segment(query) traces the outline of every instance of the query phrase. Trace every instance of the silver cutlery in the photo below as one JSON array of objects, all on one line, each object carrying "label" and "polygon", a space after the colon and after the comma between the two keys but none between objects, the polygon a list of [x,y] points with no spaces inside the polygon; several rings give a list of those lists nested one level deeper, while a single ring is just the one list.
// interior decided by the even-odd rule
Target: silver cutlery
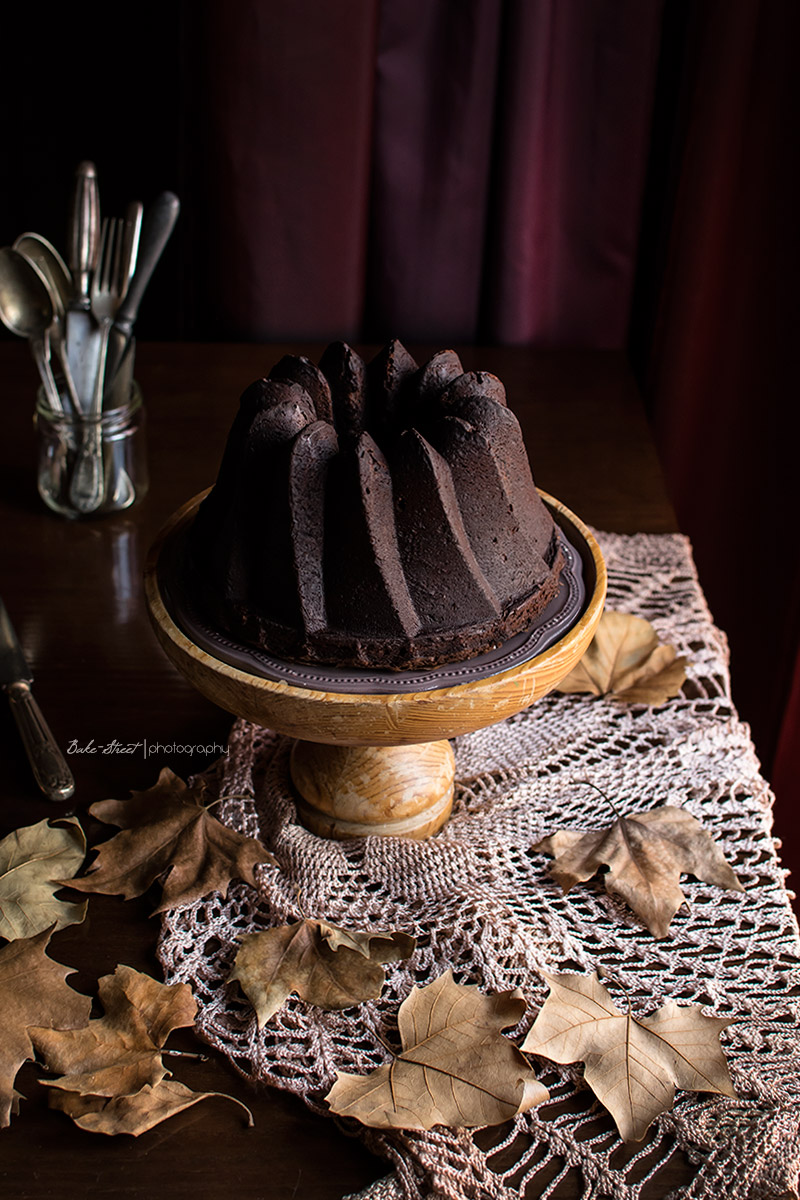
[{"label": "silver cutlery", "polygon": [[107,372],[108,378],[113,380],[124,355],[142,299],[156,266],[171,235],[179,215],[180,203],[177,196],[170,192],[164,192],[156,198],[144,215],[140,238],[137,265],[113,325],[108,349]]},{"label": "silver cutlery", "polygon": [[[123,218],[101,220],[97,173],[93,164],[85,161],[76,169],[70,214],[67,265],[48,240],[35,233],[23,233],[12,247],[0,252],[0,317],[15,332],[30,339],[48,403],[38,407],[40,442],[39,492],[51,508],[68,516],[118,510],[134,502],[147,471],[135,459],[132,439],[142,426],[141,401],[134,383],[135,339],[132,332],[142,298],[177,220],[180,204],[175,194],[163,192],[146,211],[139,201],[128,204]],[[57,383],[53,371],[54,355],[63,367]]]},{"label": "silver cutlery", "polygon": [[64,414],[64,406],[53,375],[50,359],[48,334],[54,318],[53,303],[48,289],[35,267],[17,251],[10,247],[2,247],[0,251],[0,319],[15,334],[28,339],[52,412]]},{"label": "silver cutlery", "polygon": [[65,334],[66,311],[72,295],[72,281],[70,272],[60,255],[50,243],[38,234],[24,233],[14,241],[12,248],[28,260],[40,276],[49,292],[53,308],[53,317],[48,332],[50,347],[57,355],[60,361],[65,384],[74,414],[81,412],[81,405],[72,376],[66,349]]},{"label": "silver cutlery", "polygon": [[68,308],[66,323],[66,336],[71,372],[80,399],[85,405],[91,394],[98,347],[94,324],[90,311],[90,292],[92,275],[97,261],[100,232],[100,215],[99,190],[96,169],[93,163],[85,161],[76,168],[68,233],[68,249],[67,258],[73,281],[73,292]]},{"label": "silver cutlery", "polygon": [[121,249],[118,284],[120,295],[124,298],[127,294],[129,286],[137,265],[143,217],[144,207],[140,201],[134,201],[127,206],[124,218],[124,225]]},{"label": "silver cutlery", "polygon": [[0,685],[5,691],[21,736],[37,784],[48,798],[55,801],[66,801],[74,792],[74,779],[42,713],[31,691],[32,675],[2,599],[0,599]]},{"label": "silver cutlery", "polygon": [[99,246],[100,224],[99,192],[96,169],[93,163],[84,160],[76,169],[69,228],[69,238],[68,257],[73,279],[73,299],[76,308],[89,309],[91,274],[96,264]]},{"label": "silver cutlery", "polygon": [[[125,216],[119,268],[118,288],[120,296],[124,299],[127,295],[131,280],[136,269],[143,216],[143,204],[137,201],[128,205]],[[104,390],[104,401],[109,398],[112,407],[127,400],[132,382],[133,355],[129,353],[133,339],[129,339],[128,347],[117,364],[112,362],[110,353],[106,359]],[[123,372],[122,368],[129,365],[131,370]]]},{"label": "silver cutlery", "polygon": [[124,233],[124,221],[105,219],[103,223],[98,262],[92,277],[90,293],[91,313],[99,329],[99,350],[90,405],[86,413],[87,421],[72,480],[70,498],[76,509],[83,514],[95,511],[103,502],[105,488],[101,421],[107,347],[112,324],[122,299],[119,291],[120,275],[120,263]]},{"label": "silver cutlery", "polygon": [[36,233],[26,232],[16,237],[12,248],[22,254],[38,268],[50,286],[54,301],[62,313],[66,312],[73,295],[73,285],[71,273],[63,259],[55,248],[47,239]]}]

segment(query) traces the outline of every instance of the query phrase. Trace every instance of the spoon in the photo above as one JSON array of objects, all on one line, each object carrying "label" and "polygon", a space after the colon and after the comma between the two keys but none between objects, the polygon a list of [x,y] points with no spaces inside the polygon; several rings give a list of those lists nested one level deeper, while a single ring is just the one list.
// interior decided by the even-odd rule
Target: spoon
[{"label": "spoon", "polygon": [[62,315],[69,305],[73,289],[72,276],[64,260],[52,244],[41,235],[26,231],[14,241],[13,248],[23,255],[37,267],[50,287],[54,305]]},{"label": "spoon", "polygon": [[81,406],[74,383],[65,346],[65,315],[72,293],[72,278],[69,270],[61,257],[49,241],[40,235],[28,232],[19,236],[13,244],[13,248],[31,263],[48,288],[53,306],[53,321],[49,331],[50,344],[55,350],[60,360],[66,386],[75,412],[81,412]]},{"label": "spoon", "polygon": [[21,254],[10,247],[2,247],[0,251],[0,319],[13,333],[28,339],[52,411],[64,415],[64,406],[53,376],[49,355],[48,331],[53,321],[54,309],[48,289],[33,265]]}]

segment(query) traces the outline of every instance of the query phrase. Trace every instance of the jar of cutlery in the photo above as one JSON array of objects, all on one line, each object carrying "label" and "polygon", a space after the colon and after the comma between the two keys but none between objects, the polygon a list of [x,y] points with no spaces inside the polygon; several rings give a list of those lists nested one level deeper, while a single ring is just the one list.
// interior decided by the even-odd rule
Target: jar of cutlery
[{"label": "jar of cutlery", "polygon": [[127,402],[101,410],[97,415],[76,412],[65,396],[62,412],[54,410],[43,387],[37,393],[35,420],[38,442],[37,486],[40,496],[50,509],[69,518],[95,517],[127,509],[144,497],[149,484],[145,436],[145,411],[138,382],[133,380]]}]

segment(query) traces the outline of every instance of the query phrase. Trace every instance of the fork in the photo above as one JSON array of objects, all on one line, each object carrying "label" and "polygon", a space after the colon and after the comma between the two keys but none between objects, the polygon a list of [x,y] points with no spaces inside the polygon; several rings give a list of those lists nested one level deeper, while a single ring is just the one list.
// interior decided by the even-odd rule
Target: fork
[{"label": "fork", "polygon": [[124,219],[103,219],[97,266],[92,279],[90,294],[91,312],[99,326],[99,345],[96,372],[90,405],[85,415],[84,434],[72,478],[70,490],[70,502],[79,513],[94,512],[103,503],[104,493],[103,441],[101,421],[106,359],[110,331],[122,298],[120,283],[120,261],[125,230]]}]

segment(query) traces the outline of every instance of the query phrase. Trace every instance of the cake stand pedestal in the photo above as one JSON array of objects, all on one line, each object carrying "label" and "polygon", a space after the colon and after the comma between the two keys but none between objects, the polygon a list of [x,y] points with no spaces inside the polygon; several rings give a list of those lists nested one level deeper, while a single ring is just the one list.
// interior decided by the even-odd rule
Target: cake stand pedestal
[{"label": "cake stand pedestal", "polygon": [[393,746],[342,746],[295,740],[290,757],[290,773],[297,795],[298,814],[304,825],[319,836],[343,838],[370,835],[406,836],[421,839],[437,831],[446,822],[451,810],[454,792],[455,758],[450,741],[442,740],[420,744]]},{"label": "cake stand pedestal", "polygon": [[424,838],[436,832],[446,821],[452,805],[455,764],[449,738],[491,725],[525,709],[556,686],[580,659],[591,641],[603,610],[607,576],[601,551],[587,527],[558,500],[544,496],[554,516],[581,557],[586,587],[586,601],[576,621],[549,648],[520,664],[477,679],[429,690],[364,692],[321,690],[266,678],[223,661],[188,637],[170,611],[169,588],[158,565],[171,541],[182,536],[193,519],[201,497],[196,497],[175,513],[151,547],[145,570],[145,593],[150,619],[160,644],[176,668],[208,699],[235,715],[296,739],[291,756],[291,775],[302,823],[319,836],[344,838],[382,835]]}]

